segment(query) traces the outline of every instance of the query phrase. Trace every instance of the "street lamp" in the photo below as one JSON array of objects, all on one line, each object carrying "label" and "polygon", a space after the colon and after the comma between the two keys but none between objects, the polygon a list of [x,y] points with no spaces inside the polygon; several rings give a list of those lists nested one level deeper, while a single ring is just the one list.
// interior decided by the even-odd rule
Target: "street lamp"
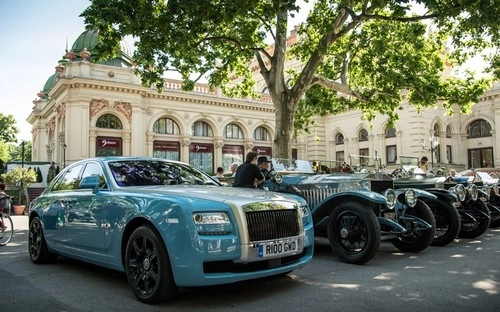
[{"label": "street lamp", "polygon": [[25,146],[25,141],[22,141],[21,144],[21,160],[22,168],[24,168],[24,162]]},{"label": "street lamp", "polygon": [[439,145],[439,138],[434,136],[431,136],[430,138],[429,136],[430,148],[428,151],[425,147],[426,145],[426,143],[424,139],[421,139],[421,143],[422,149],[430,152],[431,154],[431,170],[433,169],[434,165],[434,154],[437,149]]},{"label": "street lamp", "polygon": [[63,168],[65,168],[66,158],[66,152],[67,146],[65,143],[63,146]]}]

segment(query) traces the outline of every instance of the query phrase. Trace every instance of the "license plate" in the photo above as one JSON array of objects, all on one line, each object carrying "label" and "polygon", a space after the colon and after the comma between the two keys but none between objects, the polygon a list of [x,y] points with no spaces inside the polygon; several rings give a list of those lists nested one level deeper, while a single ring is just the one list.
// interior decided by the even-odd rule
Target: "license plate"
[{"label": "license plate", "polygon": [[384,216],[386,218],[392,220],[397,220],[397,213],[385,213]]},{"label": "license plate", "polygon": [[284,255],[293,254],[299,250],[299,244],[298,239],[291,239],[289,240],[284,240],[260,243],[258,247],[258,257],[263,258]]}]

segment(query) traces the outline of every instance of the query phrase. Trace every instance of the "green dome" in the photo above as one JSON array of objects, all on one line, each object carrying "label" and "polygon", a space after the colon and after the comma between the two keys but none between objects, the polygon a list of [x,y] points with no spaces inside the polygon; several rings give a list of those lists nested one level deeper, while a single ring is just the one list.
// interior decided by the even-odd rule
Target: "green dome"
[{"label": "green dome", "polygon": [[48,97],[48,93],[50,90],[56,83],[58,79],[57,74],[55,73],[49,77],[46,82],[41,92],[43,93],[43,94],[42,98],[46,98]]},{"label": "green dome", "polygon": [[[75,61],[81,61],[80,52],[86,48],[91,54],[90,58],[91,60],[99,54],[96,49],[99,42],[98,35],[98,30],[87,30],[80,34],[80,35],[73,44],[71,49],[76,55]],[[120,55],[114,59],[110,60],[102,60],[98,63],[112,66],[123,67],[132,67],[131,52],[129,47],[126,42],[122,40],[120,43]]]}]

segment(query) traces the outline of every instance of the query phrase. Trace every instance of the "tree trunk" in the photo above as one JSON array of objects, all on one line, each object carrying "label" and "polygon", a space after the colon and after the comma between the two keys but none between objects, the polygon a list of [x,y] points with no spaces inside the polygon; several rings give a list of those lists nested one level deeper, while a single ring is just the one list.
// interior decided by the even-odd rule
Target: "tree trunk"
[{"label": "tree trunk", "polygon": [[292,140],[294,128],[294,119],[295,107],[297,106],[290,103],[288,97],[285,96],[278,99],[272,99],[280,102],[278,103],[274,101],[275,113],[275,134],[273,150],[273,158],[281,158],[292,159]]}]

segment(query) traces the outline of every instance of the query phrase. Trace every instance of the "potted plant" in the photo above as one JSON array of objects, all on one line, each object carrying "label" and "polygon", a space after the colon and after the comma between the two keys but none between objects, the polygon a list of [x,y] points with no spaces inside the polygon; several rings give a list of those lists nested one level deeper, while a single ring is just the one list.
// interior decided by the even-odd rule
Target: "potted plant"
[{"label": "potted plant", "polygon": [[17,167],[2,175],[2,177],[7,185],[11,186],[18,191],[13,197],[13,207],[14,214],[23,214],[26,206],[26,200],[27,189],[30,184],[37,181],[36,171],[22,167]]}]

